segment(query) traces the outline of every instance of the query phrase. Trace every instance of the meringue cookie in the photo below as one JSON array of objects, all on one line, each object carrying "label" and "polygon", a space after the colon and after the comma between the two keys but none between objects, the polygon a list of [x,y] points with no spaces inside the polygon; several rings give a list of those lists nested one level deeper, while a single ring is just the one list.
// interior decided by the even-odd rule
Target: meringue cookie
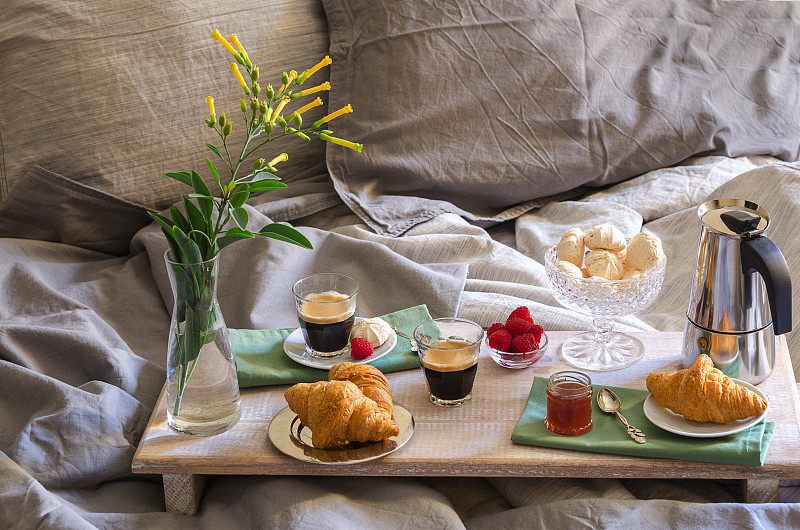
[{"label": "meringue cookie", "polygon": [[375,348],[386,342],[393,332],[389,324],[378,316],[373,318],[363,319],[354,324],[351,333],[351,339],[356,338],[361,338],[366,340]]},{"label": "meringue cookie", "polygon": [[660,239],[652,233],[646,232],[641,232],[633,236],[627,248],[626,262],[630,268],[645,271],[654,267],[660,259],[663,253],[662,245]]},{"label": "meringue cookie", "polygon": [[621,280],[626,280],[640,278],[645,276],[645,272],[635,269],[627,269],[622,276]]},{"label": "meringue cookie", "polygon": [[583,273],[582,269],[573,263],[569,261],[563,260],[558,260],[554,265],[555,268],[566,274],[580,278],[583,277]]},{"label": "meringue cookie", "polygon": [[565,232],[556,246],[557,257],[559,261],[567,261],[579,267],[583,264],[583,260],[585,251],[584,240],[584,232],[579,228],[573,228]]},{"label": "meringue cookie", "polygon": [[618,252],[623,250],[626,245],[626,240],[624,234],[616,227],[608,223],[604,223],[587,230],[584,236],[584,242],[587,247],[592,250],[608,250],[612,252]]},{"label": "meringue cookie", "polygon": [[624,271],[622,263],[615,254],[606,250],[592,250],[585,256],[586,268],[591,276],[599,276],[607,280],[617,280],[621,279]]}]

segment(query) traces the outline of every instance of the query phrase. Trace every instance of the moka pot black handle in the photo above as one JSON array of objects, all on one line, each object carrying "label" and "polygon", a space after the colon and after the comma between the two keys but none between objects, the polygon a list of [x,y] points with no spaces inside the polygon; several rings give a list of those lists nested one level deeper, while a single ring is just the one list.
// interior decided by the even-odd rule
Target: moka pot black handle
[{"label": "moka pot black handle", "polygon": [[757,272],[763,278],[767,293],[773,324],[773,329],[775,336],[791,331],[792,325],[792,313],[791,280],[788,266],[784,256],[774,242],[766,237],[762,236],[742,240],[741,249],[741,255],[742,273],[747,274]]}]

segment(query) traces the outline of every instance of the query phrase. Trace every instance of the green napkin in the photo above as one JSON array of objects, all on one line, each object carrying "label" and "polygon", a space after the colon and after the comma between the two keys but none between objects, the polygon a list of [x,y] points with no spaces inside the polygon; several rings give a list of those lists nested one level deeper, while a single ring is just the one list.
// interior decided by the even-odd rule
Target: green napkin
[{"label": "green napkin", "polygon": [[[316,369],[299,364],[287,356],[283,349],[283,342],[295,328],[264,330],[230,329],[229,334],[236,365],[239,384],[242,388],[255,386],[289,384],[300,382],[314,382],[327,379],[327,370]],[[391,352],[371,364],[386,373],[419,367],[418,353],[411,351],[410,341],[398,335],[396,345]],[[384,320],[410,336],[418,325],[432,318],[424,304],[381,316]],[[347,355],[343,355],[341,363],[352,359]]]},{"label": "green napkin", "polygon": [[535,377],[526,407],[512,435],[512,442],[544,447],[634,456],[757,466],[763,465],[776,423],[763,421],[742,432],[717,438],[692,438],[671,433],[656,426],[647,419],[643,411],[643,404],[648,395],[649,391],[614,387],[609,387],[622,401],[621,413],[630,423],[644,432],[647,439],[646,444],[637,444],[628,435],[624,426],[615,415],[604,413],[596,403],[596,393],[600,386],[594,386],[592,417],[594,427],[588,433],[578,436],[561,436],[552,433],[545,428],[547,378]]}]

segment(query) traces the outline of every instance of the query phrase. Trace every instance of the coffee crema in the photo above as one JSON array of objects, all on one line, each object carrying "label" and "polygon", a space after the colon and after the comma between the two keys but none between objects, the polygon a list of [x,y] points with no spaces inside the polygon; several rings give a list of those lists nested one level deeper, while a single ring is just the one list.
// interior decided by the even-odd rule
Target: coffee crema
[{"label": "coffee crema", "polygon": [[354,315],[355,310],[355,305],[350,296],[334,291],[327,291],[329,292],[316,293],[305,296],[299,312],[300,317],[307,322],[311,323],[322,324],[333,323],[343,321]]}]

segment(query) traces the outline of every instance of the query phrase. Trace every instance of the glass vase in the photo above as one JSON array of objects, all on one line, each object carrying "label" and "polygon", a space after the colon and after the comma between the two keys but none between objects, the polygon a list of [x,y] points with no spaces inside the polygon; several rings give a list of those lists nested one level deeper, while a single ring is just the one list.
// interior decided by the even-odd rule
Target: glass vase
[{"label": "glass vase", "polygon": [[168,345],[167,372],[167,422],[170,427],[184,433],[201,436],[213,435],[227,430],[237,423],[241,414],[241,401],[235,365],[227,329],[218,304],[216,292],[218,263],[217,258],[194,264],[186,264],[173,261],[168,250],[165,259],[174,298]]}]

